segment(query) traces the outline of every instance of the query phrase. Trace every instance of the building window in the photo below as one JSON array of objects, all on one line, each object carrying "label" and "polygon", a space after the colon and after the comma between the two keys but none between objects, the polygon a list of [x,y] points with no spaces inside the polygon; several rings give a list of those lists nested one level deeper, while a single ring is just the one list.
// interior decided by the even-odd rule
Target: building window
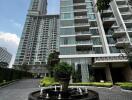
[{"label": "building window", "polygon": [[120,53],[120,50],[115,47],[116,46],[112,46],[110,47],[109,48],[111,53]]}]

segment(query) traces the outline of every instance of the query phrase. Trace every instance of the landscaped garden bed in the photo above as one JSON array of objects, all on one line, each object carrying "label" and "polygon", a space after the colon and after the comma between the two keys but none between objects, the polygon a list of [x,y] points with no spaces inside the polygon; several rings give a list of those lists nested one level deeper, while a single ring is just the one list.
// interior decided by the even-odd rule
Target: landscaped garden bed
[{"label": "landscaped garden bed", "polygon": [[128,90],[132,90],[132,82],[120,82],[115,84],[117,85],[124,89]]}]

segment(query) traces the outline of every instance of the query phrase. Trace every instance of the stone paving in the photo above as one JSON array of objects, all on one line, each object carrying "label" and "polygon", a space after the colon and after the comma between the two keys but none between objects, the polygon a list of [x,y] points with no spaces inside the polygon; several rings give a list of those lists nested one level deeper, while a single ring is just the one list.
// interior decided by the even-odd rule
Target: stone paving
[{"label": "stone paving", "polygon": [[[22,80],[14,83],[5,87],[1,88],[0,89],[0,100],[27,100],[28,96],[29,93],[31,92],[39,89],[39,80],[37,79],[29,79],[25,80]],[[109,88],[111,89],[92,87],[90,87],[88,85],[88,89],[94,90],[98,92],[99,94],[100,100],[132,100],[132,92],[126,92],[122,91],[119,89],[111,88],[113,89]]]}]

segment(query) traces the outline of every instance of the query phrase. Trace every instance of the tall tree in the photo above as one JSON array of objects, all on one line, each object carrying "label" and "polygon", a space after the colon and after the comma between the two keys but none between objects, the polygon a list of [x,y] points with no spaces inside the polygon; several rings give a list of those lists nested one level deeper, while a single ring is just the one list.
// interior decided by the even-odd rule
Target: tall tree
[{"label": "tall tree", "polygon": [[8,65],[8,63],[6,62],[0,62],[0,67],[2,67],[6,68]]},{"label": "tall tree", "polygon": [[53,70],[56,64],[58,64],[60,60],[59,57],[59,52],[54,51],[53,53],[49,54],[48,61],[47,65],[48,63],[48,68],[50,72],[50,75],[53,76]]},{"label": "tall tree", "polygon": [[105,10],[109,8],[109,3],[113,0],[97,0],[96,7],[97,5],[97,9],[99,12],[103,12],[103,10]]}]

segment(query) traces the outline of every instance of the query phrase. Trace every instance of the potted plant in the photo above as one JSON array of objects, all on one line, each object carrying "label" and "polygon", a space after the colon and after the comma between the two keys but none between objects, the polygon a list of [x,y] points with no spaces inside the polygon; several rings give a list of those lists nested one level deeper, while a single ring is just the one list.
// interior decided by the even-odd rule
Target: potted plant
[{"label": "potted plant", "polygon": [[66,91],[68,88],[69,83],[71,74],[72,74],[72,66],[64,62],[63,62],[59,63],[59,64],[55,66],[54,71],[54,75],[56,80],[59,81],[62,86],[62,91]]}]

